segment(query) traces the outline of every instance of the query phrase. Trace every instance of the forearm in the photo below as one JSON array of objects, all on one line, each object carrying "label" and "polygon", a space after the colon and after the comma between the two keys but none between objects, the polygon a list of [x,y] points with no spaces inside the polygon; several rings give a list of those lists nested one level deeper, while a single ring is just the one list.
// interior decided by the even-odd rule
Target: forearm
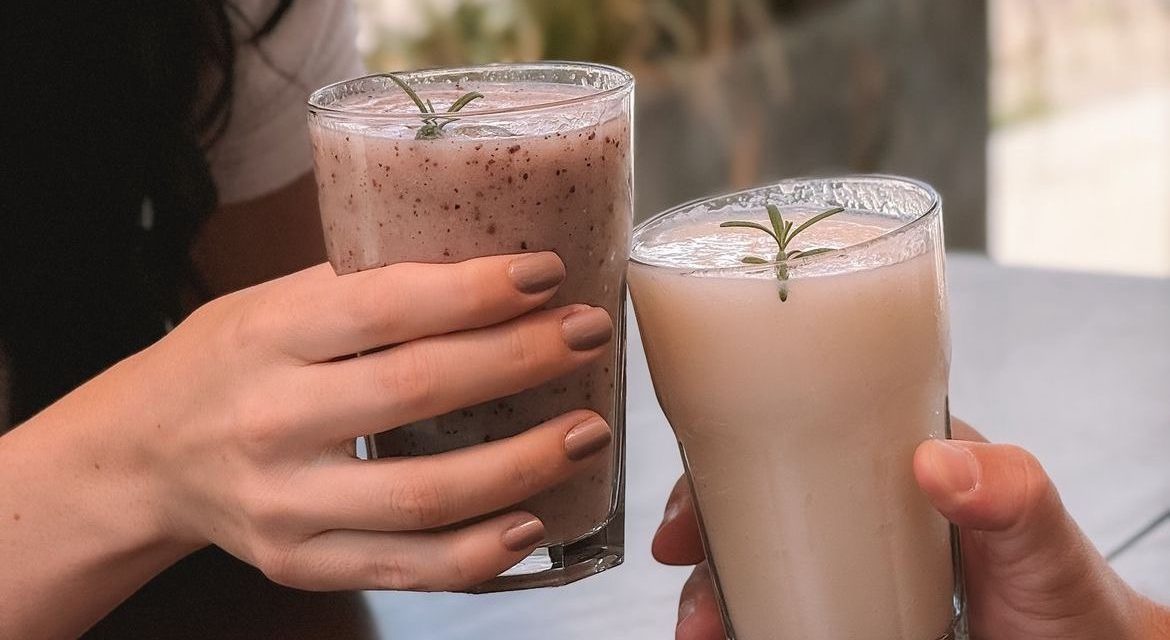
[{"label": "forearm", "polygon": [[149,463],[140,445],[149,408],[157,399],[131,395],[148,391],[131,384],[120,384],[139,364],[133,359],[116,366],[0,439],[0,566],[4,567],[0,588],[0,627],[15,637],[55,638],[77,636],[155,575],[194,548],[168,540],[151,487]]}]

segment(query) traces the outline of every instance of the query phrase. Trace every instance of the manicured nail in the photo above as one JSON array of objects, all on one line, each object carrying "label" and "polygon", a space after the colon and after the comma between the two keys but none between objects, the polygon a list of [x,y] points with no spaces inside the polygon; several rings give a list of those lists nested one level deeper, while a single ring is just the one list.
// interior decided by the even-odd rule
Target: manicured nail
[{"label": "manicured nail", "polygon": [[544,292],[560,284],[564,281],[566,273],[563,263],[554,252],[542,252],[532,254],[522,255],[512,260],[507,269],[507,273],[515,288],[523,293],[530,294],[536,294]]},{"label": "manicured nail", "polygon": [[966,448],[947,440],[935,440],[931,450],[931,459],[934,467],[944,485],[953,493],[966,493],[975,489],[978,483],[980,475],[980,467],[974,455]]},{"label": "manicured nail", "polygon": [[533,547],[543,540],[545,533],[545,527],[539,519],[532,515],[514,524],[503,533],[502,540],[505,547],[511,551],[516,552],[527,550]]},{"label": "manicured nail", "polygon": [[612,431],[605,421],[598,417],[592,417],[573,427],[566,435],[564,439],[564,448],[567,458],[573,461],[580,461],[600,451],[608,446],[612,439]]},{"label": "manicured nail", "polygon": [[588,351],[607,344],[613,336],[613,326],[609,316],[604,309],[593,307],[588,307],[572,313],[562,320],[562,331],[565,342],[574,351]]}]

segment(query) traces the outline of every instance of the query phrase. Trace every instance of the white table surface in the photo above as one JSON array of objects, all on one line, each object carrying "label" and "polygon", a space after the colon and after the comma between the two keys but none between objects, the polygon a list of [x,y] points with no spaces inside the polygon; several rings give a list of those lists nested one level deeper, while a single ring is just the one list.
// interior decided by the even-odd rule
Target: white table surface
[{"label": "white table surface", "polygon": [[[953,412],[973,423],[993,440],[1018,443],[1035,453],[1055,480],[1070,511],[1102,552],[1111,553],[1170,510],[1170,281],[1003,268],[980,257],[960,254],[949,256],[953,351],[951,404]],[[655,400],[636,328],[632,323],[629,344],[627,530],[626,562],[619,568],[566,587],[494,595],[367,593],[382,637],[390,639],[648,640],[673,638],[678,590],[688,570],[659,566],[650,558],[649,545],[666,497],[681,468],[672,434]],[[1137,588],[1160,601],[1170,603],[1170,520],[1169,516],[1113,559],[1114,566]]]}]

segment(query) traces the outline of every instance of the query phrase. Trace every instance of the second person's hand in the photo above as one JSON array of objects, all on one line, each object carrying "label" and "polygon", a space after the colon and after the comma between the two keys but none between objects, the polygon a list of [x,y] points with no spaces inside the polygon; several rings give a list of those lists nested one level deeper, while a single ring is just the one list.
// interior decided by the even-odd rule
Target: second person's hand
[{"label": "second person's hand", "polygon": [[[972,638],[983,640],[1159,640],[1170,638],[1170,613],[1133,591],[1108,565],[1065,510],[1054,486],[1036,459],[1026,451],[1010,445],[990,444],[969,425],[955,420],[955,441],[925,441],[917,450],[914,461],[915,479],[937,509],[961,528]],[[676,640],[721,640],[726,637],[701,542],[692,498],[685,478],[680,478],[668,501],[663,521],[653,541],[654,557],[670,565],[697,565],[681,591]]]}]

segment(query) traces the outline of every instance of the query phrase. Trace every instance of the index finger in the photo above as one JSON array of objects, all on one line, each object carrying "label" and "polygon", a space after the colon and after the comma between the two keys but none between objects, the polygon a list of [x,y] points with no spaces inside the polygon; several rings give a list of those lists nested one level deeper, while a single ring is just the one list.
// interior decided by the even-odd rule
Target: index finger
[{"label": "index finger", "polygon": [[401,263],[337,277],[326,263],[258,287],[248,319],[243,322],[250,337],[276,341],[280,351],[308,362],[320,362],[421,338],[493,325],[521,315],[547,302],[565,278],[565,268],[559,257],[553,252],[490,256],[449,264]]},{"label": "index finger", "polygon": [[705,556],[700,535],[697,516],[688,479],[684,474],[676,483],[668,499],[663,520],[652,541],[652,555],[661,563],[671,565],[692,565],[701,562]]}]

